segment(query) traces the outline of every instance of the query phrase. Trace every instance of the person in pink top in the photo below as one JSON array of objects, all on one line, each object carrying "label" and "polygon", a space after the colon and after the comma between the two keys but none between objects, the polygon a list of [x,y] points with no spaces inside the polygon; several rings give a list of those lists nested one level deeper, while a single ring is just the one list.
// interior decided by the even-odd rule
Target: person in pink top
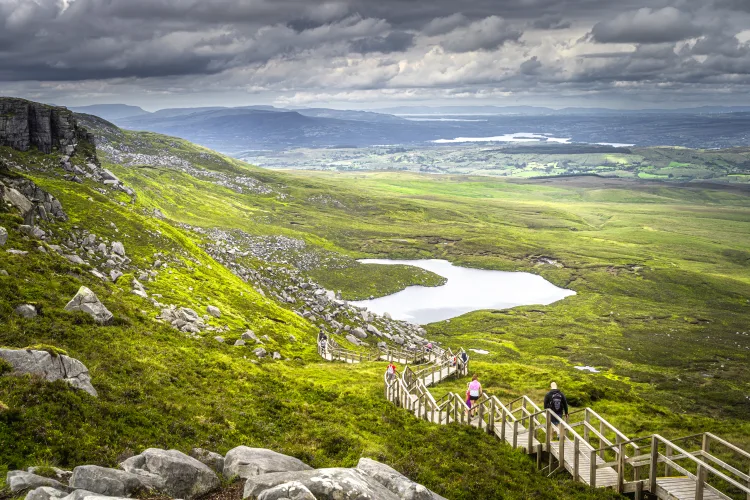
[{"label": "person in pink top", "polygon": [[475,402],[481,397],[482,393],[482,388],[480,383],[478,380],[478,376],[474,374],[471,381],[468,385],[467,393],[469,400],[469,414],[472,419],[475,415],[477,410],[475,408]]}]

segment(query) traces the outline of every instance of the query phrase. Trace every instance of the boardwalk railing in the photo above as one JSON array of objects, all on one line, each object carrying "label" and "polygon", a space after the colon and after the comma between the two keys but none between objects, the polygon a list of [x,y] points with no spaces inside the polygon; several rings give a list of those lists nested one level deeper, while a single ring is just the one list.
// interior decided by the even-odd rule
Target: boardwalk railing
[{"label": "boardwalk railing", "polygon": [[[562,419],[548,409],[542,409],[529,397],[523,396],[507,403],[484,392],[469,411],[464,394],[449,392],[436,400],[428,388],[450,377],[461,377],[469,374],[469,366],[462,361],[463,350],[454,354],[450,349],[419,352],[418,356],[410,351],[380,353],[380,359],[400,360],[406,365],[400,375],[384,375],[386,399],[410,411],[419,418],[437,424],[462,424],[475,426],[536,457],[538,468],[550,475],[566,471],[576,480],[594,487],[609,488],[621,493],[634,493],[636,499],[642,499],[646,492],[660,499],[679,500],[750,500],[750,453],[711,433],[706,433],[669,440],[657,434],[632,440],[590,407],[570,412],[568,420]],[[339,353],[348,361],[352,357]]]}]

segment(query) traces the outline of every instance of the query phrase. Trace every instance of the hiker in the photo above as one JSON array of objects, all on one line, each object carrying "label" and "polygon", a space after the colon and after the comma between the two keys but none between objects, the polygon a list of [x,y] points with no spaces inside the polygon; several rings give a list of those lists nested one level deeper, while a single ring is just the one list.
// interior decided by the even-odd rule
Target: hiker
[{"label": "hiker", "polygon": [[451,364],[452,367],[456,367],[457,365],[457,358],[455,355],[452,357]]},{"label": "hiker", "polygon": [[[556,383],[552,382],[550,386],[551,390],[546,395],[544,399],[544,408],[551,410],[553,414],[563,418],[567,421],[568,417],[568,404],[565,396],[558,388]],[[551,422],[555,427],[556,432],[560,434],[560,420],[554,416],[551,417]]]},{"label": "hiker", "polygon": [[426,345],[426,350],[427,352],[431,352],[433,348],[433,346],[431,342]]},{"label": "hiker", "polygon": [[391,361],[388,366],[386,372],[387,378],[389,382],[393,380],[396,377],[397,373],[397,369],[394,363]]},{"label": "hiker", "polygon": [[467,395],[469,399],[469,412],[470,418],[474,417],[476,413],[475,404],[477,400],[481,397],[483,391],[480,383],[478,380],[478,376],[474,374],[471,381],[468,385],[467,391]]},{"label": "hiker", "polygon": [[321,350],[321,351],[324,356],[326,355],[327,337],[326,335],[322,330],[319,334],[319,343]]},{"label": "hiker", "polygon": [[464,368],[466,368],[468,364],[468,359],[469,359],[468,355],[464,350],[461,354],[461,358],[462,362]]}]

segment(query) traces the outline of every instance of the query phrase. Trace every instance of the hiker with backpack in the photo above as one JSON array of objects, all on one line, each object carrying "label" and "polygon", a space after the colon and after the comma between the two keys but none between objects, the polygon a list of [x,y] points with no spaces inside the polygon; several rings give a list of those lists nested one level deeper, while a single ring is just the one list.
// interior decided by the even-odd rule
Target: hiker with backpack
[{"label": "hiker with backpack", "polygon": [[[553,414],[565,419],[567,422],[568,416],[568,404],[565,395],[558,388],[556,383],[552,382],[550,387],[551,389],[546,395],[544,399],[544,408],[551,410]],[[551,417],[551,422],[555,427],[556,431],[559,433],[560,420],[554,416]]]}]

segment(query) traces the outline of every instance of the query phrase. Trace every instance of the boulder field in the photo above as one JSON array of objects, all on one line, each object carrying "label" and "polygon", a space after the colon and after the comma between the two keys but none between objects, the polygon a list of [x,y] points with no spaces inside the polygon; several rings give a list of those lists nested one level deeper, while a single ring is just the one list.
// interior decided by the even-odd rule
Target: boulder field
[{"label": "boulder field", "polygon": [[298,459],[265,449],[240,446],[229,451],[225,456],[199,448],[193,449],[189,456],[176,450],[149,449],[120,463],[117,469],[88,465],[76,467],[72,472],[55,469],[55,478],[40,476],[38,468],[8,472],[7,481],[13,496],[25,495],[25,500],[113,500],[142,497],[146,495],[192,500],[205,497],[221,488],[222,482],[220,476],[229,481],[244,481],[243,500],[329,500],[352,499],[403,500],[437,500],[444,499],[423,486],[412,481],[388,466],[368,458],[362,458],[355,468],[340,468],[314,469]]}]

